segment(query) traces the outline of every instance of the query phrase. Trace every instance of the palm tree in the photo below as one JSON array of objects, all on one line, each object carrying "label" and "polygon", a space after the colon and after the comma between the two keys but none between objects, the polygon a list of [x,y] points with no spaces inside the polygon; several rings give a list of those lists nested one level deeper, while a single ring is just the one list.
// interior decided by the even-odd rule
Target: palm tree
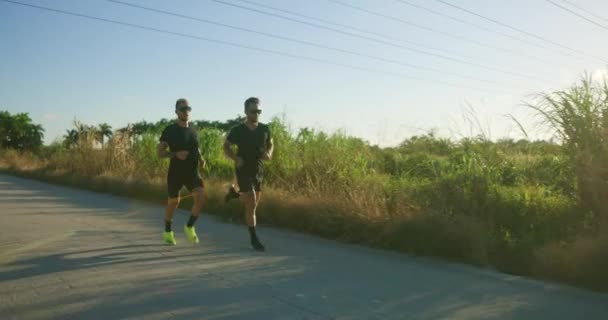
[{"label": "palm tree", "polygon": [[64,136],[64,143],[69,147],[70,147],[78,143],[79,137],[79,133],[78,131],[74,129],[69,129],[71,130],[66,130],[66,134]]},{"label": "palm tree", "polygon": [[30,118],[28,113],[20,113],[13,115],[5,111],[0,112],[0,147],[12,148],[19,150],[35,150],[41,146],[44,135],[44,130],[42,126],[37,124],[32,123],[32,119]]},{"label": "palm tree", "polygon": [[74,123],[74,127],[78,137],[77,142],[82,143],[86,142],[87,146],[92,146],[96,142],[101,142],[101,138],[97,126],[87,125],[79,121],[75,120]]},{"label": "palm tree", "polygon": [[139,121],[141,122],[134,123],[132,126],[132,131],[134,136],[137,137],[147,132],[152,128],[152,124],[145,121]]},{"label": "palm tree", "polygon": [[42,145],[42,143],[44,136],[45,129],[40,125],[38,124],[31,124],[27,133],[27,138],[26,140],[28,145],[27,148],[30,149],[34,149]]},{"label": "palm tree", "polygon": [[106,123],[103,123],[98,125],[98,132],[102,146],[103,147],[104,143],[104,139],[106,136],[109,140],[111,138],[113,134],[112,127]]}]

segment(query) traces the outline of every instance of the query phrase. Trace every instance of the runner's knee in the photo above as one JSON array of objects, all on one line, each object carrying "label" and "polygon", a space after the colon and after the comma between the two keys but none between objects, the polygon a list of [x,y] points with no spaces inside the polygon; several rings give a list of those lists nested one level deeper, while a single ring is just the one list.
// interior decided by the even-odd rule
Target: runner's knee
[{"label": "runner's knee", "polygon": [[193,199],[196,205],[202,205],[204,201],[204,192],[202,188],[195,188],[192,193]]},{"label": "runner's knee", "polygon": [[255,202],[255,195],[250,191],[251,192],[246,192],[241,194],[241,201],[245,203],[246,204],[254,204]]},{"label": "runner's knee", "polygon": [[180,198],[179,197],[177,198],[169,198],[167,203],[169,207],[177,208],[178,207],[180,202]]}]

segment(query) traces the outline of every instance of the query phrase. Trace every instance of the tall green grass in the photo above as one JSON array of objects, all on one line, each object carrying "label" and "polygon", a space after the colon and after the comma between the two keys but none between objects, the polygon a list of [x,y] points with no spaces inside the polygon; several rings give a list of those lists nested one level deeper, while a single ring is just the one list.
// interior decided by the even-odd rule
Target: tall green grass
[{"label": "tall green grass", "polygon": [[[492,266],[504,271],[550,278],[602,289],[608,289],[608,275],[599,271],[607,260],[604,248],[607,242],[598,235],[608,216],[608,170],[608,90],[605,84],[599,86],[585,80],[569,90],[543,95],[532,106],[556,132],[560,143],[507,139],[493,141],[480,137],[452,140],[429,134],[410,138],[394,148],[380,148],[340,132],[328,133],[307,128],[294,132],[284,120],[275,117],[270,123],[276,147],[273,160],[267,163],[266,184],[259,215],[259,221],[327,237],[417,254],[436,256],[474,264]],[[157,129],[135,136],[117,133],[102,149],[93,148],[89,137],[81,136],[79,142],[69,148],[59,144],[44,148],[39,155],[4,152],[1,159],[7,169],[22,172],[31,168],[68,176],[107,179],[120,176],[119,181],[140,181],[161,191],[168,161],[156,157]],[[203,127],[199,133],[201,148],[207,163],[202,175],[209,181],[207,209],[230,219],[242,219],[242,210],[236,202],[225,206],[221,200],[227,184],[233,182],[233,164],[223,156],[222,148],[225,132],[215,127]],[[572,253],[578,257],[577,263],[572,262]]]},{"label": "tall green grass", "polygon": [[573,193],[579,208],[577,215],[578,220],[583,221],[586,227],[584,232],[580,232],[574,241],[553,242],[545,245],[536,252],[539,266],[536,270],[537,274],[581,284],[596,288],[605,288],[608,284],[608,278],[602,271],[608,267],[608,239],[605,235],[608,230],[608,85],[605,78],[601,81],[593,81],[592,77],[586,75],[579,83],[568,89],[540,95],[535,103],[529,105],[541,116],[543,120],[555,133],[560,140],[563,152],[566,158],[567,172],[575,176],[575,182],[569,191]]}]

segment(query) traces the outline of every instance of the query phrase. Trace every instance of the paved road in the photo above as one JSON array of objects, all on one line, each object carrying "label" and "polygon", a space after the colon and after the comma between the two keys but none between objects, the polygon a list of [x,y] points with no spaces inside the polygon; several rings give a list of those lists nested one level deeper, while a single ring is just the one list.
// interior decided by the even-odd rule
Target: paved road
[{"label": "paved road", "polygon": [[[248,249],[246,229],[242,226],[221,223],[206,214],[198,223],[201,245],[187,245],[182,231],[178,232],[178,247],[165,247],[160,242],[163,208],[128,199],[86,192],[0,175],[0,319],[337,319],[608,319],[608,296],[473,268],[342,244],[275,229],[261,228],[261,233],[269,248],[267,253],[258,253]],[[179,214],[176,223],[180,231],[187,215]]]}]

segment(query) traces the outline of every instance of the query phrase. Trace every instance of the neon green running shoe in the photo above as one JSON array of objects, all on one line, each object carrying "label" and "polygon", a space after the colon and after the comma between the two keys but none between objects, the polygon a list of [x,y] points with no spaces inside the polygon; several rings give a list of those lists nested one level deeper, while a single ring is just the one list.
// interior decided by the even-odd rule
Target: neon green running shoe
[{"label": "neon green running shoe", "polygon": [[195,230],[195,227],[188,227],[186,224],[184,227],[184,231],[187,236],[188,240],[192,243],[199,243],[199,240]]},{"label": "neon green running shoe", "polygon": [[177,244],[174,236],[174,232],[172,231],[170,232],[164,232],[163,236],[164,240],[165,243],[171,245],[175,245]]}]

